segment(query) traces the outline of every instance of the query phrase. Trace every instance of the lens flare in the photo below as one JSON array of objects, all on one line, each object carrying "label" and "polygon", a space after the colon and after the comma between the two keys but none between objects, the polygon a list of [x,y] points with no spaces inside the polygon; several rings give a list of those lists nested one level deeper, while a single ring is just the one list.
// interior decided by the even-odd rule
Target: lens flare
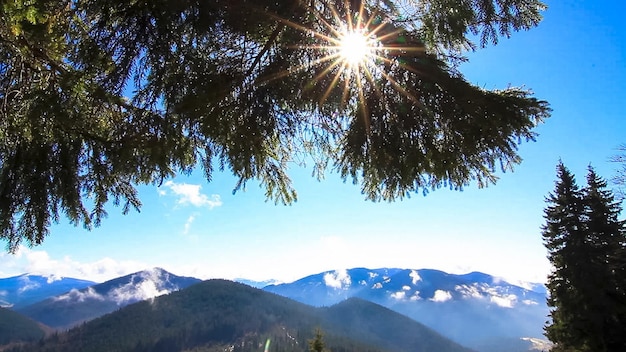
[{"label": "lens flare", "polygon": [[270,339],[268,338],[266,341],[264,352],[269,352],[270,343]]},{"label": "lens flare", "polygon": [[372,55],[374,55],[374,42],[363,30],[345,29],[343,34],[339,37],[339,48],[340,58],[346,62],[348,66],[353,67],[362,64]]}]

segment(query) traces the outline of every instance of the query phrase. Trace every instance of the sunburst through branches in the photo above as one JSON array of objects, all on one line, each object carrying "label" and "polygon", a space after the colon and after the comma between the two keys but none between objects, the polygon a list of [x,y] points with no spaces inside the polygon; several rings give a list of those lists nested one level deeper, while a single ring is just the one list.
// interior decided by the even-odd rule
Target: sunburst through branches
[{"label": "sunburst through branches", "polygon": [[[316,39],[313,45],[297,45],[301,48],[318,51],[317,59],[298,66],[290,68],[290,72],[301,70],[307,70],[313,67],[319,72],[310,84],[314,85],[323,80],[332,82],[325,88],[325,92],[320,99],[320,103],[324,104],[336,88],[343,86],[342,103],[344,107],[353,103],[359,103],[362,107],[366,106],[364,99],[364,87],[367,83],[372,87],[376,87],[376,80],[384,79],[391,82],[394,87],[398,88],[392,77],[385,72],[383,67],[398,64],[393,60],[393,51],[401,51],[405,53],[418,50],[423,51],[423,47],[413,47],[405,45],[399,45],[394,39],[402,36],[403,29],[392,25],[389,19],[383,14],[368,10],[362,4],[357,8],[351,8],[347,1],[342,7],[325,4],[323,8],[312,6],[308,9],[315,19],[312,23],[302,24],[280,19],[283,24],[307,33]],[[398,89],[400,94],[408,94],[404,90]],[[283,75],[291,74],[286,71]]]}]

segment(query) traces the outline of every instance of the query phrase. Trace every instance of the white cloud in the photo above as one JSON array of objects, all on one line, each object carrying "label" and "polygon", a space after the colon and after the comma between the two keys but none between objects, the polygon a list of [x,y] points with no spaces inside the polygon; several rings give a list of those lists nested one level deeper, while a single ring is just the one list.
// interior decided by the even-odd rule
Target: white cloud
[{"label": "white cloud", "polygon": [[[166,182],[163,186],[169,188],[178,199],[177,203],[181,205],[190,205],[198,207],[207,207],[210,209],[221,206],[222,202],[220,197],[218,194],[214,194],[210,197],[200,192],[201,188],[201,185],[182,183],[176,183],[170,180]],[[159,194],[164,196],[168,193],[159,188]]]},{"label": "white cloud", "polygon": [[50,284],[54,282],[54,281],[58,281],[63,279],[63,277],[61,276],[52,274],[47,277],[47,283]]},{"label": "white cloud", "polygon": [[372,287],[372,289],[380,289],[382,288],[382,284],[379,282],[380,283],[375,283]]},{"label": "white cloud", "polygon": [[397,300],[404,300],[406,297],[406,292],[404,291],[399,291],[391,294],[391,298],[393,298]]},{"label": "white cloud", "polygon": [[522,303],[526,305],[538,305],[538,302],[536,302],[532,300],[523,300]]},{"label": "white cloud", "polygon": [[183,231],[183,235],[188,235],[190,230],[191,226],[195,219],[195,217],[196,216],[192,215],[191,216],[190,215],[185,223]]},{"label": "white cloud", "polygon": [[341,269],[343,270],[338,270],[324,274],[324,281],[327,287],[331,287],[336,289],[347,288],[351,285],[351,279],[346,269]]},{"label": "white cloud", "polygon": [[452,299],[452,296],[450,292],[442,290],[436,290],[434,293],[433,297],[429,300],[436,302],[444,302],[449,300]]},{"label": "white cloud", "polygon": [[401,290],[408,291],[412,288],[410,286],[405,285],[401,288],[403,289]]},{"label": "white cloud", "polygon": [[108,297],[114,300],[119,305],[131,302],[149,299],[170,293],[172,291],[165,289],[160,289],[168,279],[167,277],[161,277],[156,269],[155,270],[141,272],[139,275],[141,279],[140,283],[137,285],[134,280],[135,276],[134,275],[128,283],[110,291]]},{"label": "white cloud", "polygon": [[69,277],[90,280],[96,282],[102,282],[131,273],[139,271],[151,266],[144,263],[133,261],[120,261],[107,257],[91,262],[81,262],[74,260],[70,257],[66,256],[60,259],[51,258],[47,252],[42,250],[36,250],[22,246],[17,249],[16,255],[2,255],[3,270],[10,270],[1,274],[5,277],[27,273],[37,275],[46,276],[49,282],[60,279],[64,277]]},{"label": "white cloud", "polygon": [[415,285],[417,284],[417,282],[421,281],[421,278],[416,270],[411,270],[409,276],[412,280],[412,284]]},{"label": "white cloud", "polygon": [[517,297],[515,295],[511,294],[510,295],[504,296],[491,296],[490,301],[501,307],[508,308],[513,308],[513,307],[517,301]]},{"label": "white cloud", "polygon": [[29,277],[27,276],[23,276],[19,278],[20,283],[20,287],[18,291],[20,294],[30,290],[35,289],[40,287],[40,284],[36,282],[31,282]]},{"label": "white cloud", "polygon": [[73,289],[69,292],[60,296],[53,298],[56,302],[57,301],[83,302],[90,299],[94,300],[103,301],[104,297],[96,292],[92,287],[88,287],[86,290],[82,291],[76,290],[78,289]]},{"label": "white cloud", "polygon": [[410,298],[411,301],[414,301],[421,300],[421,297],[419,295],[419,291],[416,291]]}]

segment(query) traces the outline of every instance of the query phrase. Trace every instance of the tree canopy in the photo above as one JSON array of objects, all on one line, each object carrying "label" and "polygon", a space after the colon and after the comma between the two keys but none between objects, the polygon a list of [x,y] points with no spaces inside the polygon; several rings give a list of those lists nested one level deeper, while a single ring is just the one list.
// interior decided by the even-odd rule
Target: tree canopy
[{"label": "tree canopy", "polygon": [[[210,182],[215,168],[230,170],[238,179],[235,191],[254,178],[265,188],[267,197],[283,204],[297,199],[287,172],[291,163],[312,162],[318,177],[328,168],[361,185],[363,194],[370,200],[392,200],[443,186],[459,189],[475,181],[480,187],[495,182],[497,168],[508,169],[521,161],[516,146],[523,140],[534,140],[533,128],[550,114],[548,104],[522,89],[487,90],[470,84],[457,69],[464,51],[497,42],[500,37],[538,25],[544,5],[537,0],[374,0],[353,1],[301,0],[286,1],[250,0],[193,1],[189,0],[114,1],[108,0],[9,0],[1,2],[0,37],[0,238],[5,239],[11,252],[24,240],[31,245],[42,243],[51,224],[64,216],[76,225],[97,226],[106,215],[105,203],[121,204],[124,212],[141,207],[135,185],[157,183],[200,166]],[[355,64],[340,55],[341,39],[353,31],[363,34],[368,44],[365,58]]]}]

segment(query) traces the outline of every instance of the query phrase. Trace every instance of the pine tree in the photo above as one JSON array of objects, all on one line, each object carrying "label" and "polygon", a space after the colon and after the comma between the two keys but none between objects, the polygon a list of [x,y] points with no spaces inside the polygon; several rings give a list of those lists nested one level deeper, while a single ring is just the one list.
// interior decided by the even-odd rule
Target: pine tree
[{"label": "pine tree", "polygon": [[323,334],[321,330],[320,329],[316,329],[315,336],[315,338],[308,341],[309,345],[309,351],[312,352],[329,352],[325,347],[325,343],[323,339]]},{"label": "pine tree", "polygon": [[581,344],[580,339],[584,327],[580,326],[579,308],[583,299],[579,291],[581,270],[584,263],[579,257],[584,251],[584,234],[582,194],[575,181],[574,175],[560,162],[557,167],[557,181],[555,189],[546,199],[548,205],[545,210],[546,223],[543,228],[542,235],[553,270],[548,279],[547,287],[549,291],[548,305],[552,308],[550,314],[552,322],[545,328],[547,337],[555,344],[554,351],[568,351],[573,347]]},{"label": "pine tree", "polygon": [[588,296],[591,315],[588,330],[593,339],[587,343],[592,351],[621,351],[626,350],[626,282],[624,275],[624,250],[626,246],[626,221],[619,220],[618,216],[622,212],[621,203],[615,200],[613,193],[607,189],[607,182],[598,176],[593,168],[589,167],[587,178],[587,185],[584,191],[586,214],[587,235],[590,246],[589,250],[591,257],[588,263],[594,273],[588,284],[591,291]]},{"label": "pine tree", "polygon": [[599,177],[590,166],[587,178],[587,185],[582,191],[577,187],[573,174],[560,162],[557,167],[557,180],[555,191],[545,200],[549,203],[545,210],[546,223],[542,233],[545,245],[548,250],[548,257],[554,269],[547,280],[549,293],[548,304],[551,308],[551,322],[545,328],[547,337],[555,344],[553,351],[607,352],[622,351],[626,348],[624,337],[624,312],[626,305],[624,290],[624,248],[626,244],[624,221],[617,220],[621,209],[619,202],[615,201],[612,193],[606,189],[606,182]]},{"label": "pine tree", "polygon": [[[217,166],[236,175],[235,191],[255,179],[265,188],[267,197],[286,204],[297,199],[286,169],[293,162],[312,161],[320,175],[327,166],[359,184],[368,199],[391,200],[444,186],[459,189],[475,181],[480,187],[496,182],[496,167],[508,169],[521,161],[516,149],[520,141],[535,139],[534,127],[551,114],[548,104],[522,89],[486,90],[469,83],[457,69],[463,51],[493,43],[515,31],[530,29],[539,23],[544,6],[539,0],[420,1],[240,0],[187,1],[183,0],[118,1],[108,0],[18,0],[1,2],[0,11],[0,236],[13,251],[23,240],[32,245],[42,243],[51,224],[65,215],[74,225],[97,226],[106,215],[105,203],[122,204],[124,213],[141,205],[135,185],[155,183],[201,166],[209,180]],[[336,50],[347,29],[369,33],[371,60],[351,66]],[[480,38],[478,46],[470,38]]]}]

